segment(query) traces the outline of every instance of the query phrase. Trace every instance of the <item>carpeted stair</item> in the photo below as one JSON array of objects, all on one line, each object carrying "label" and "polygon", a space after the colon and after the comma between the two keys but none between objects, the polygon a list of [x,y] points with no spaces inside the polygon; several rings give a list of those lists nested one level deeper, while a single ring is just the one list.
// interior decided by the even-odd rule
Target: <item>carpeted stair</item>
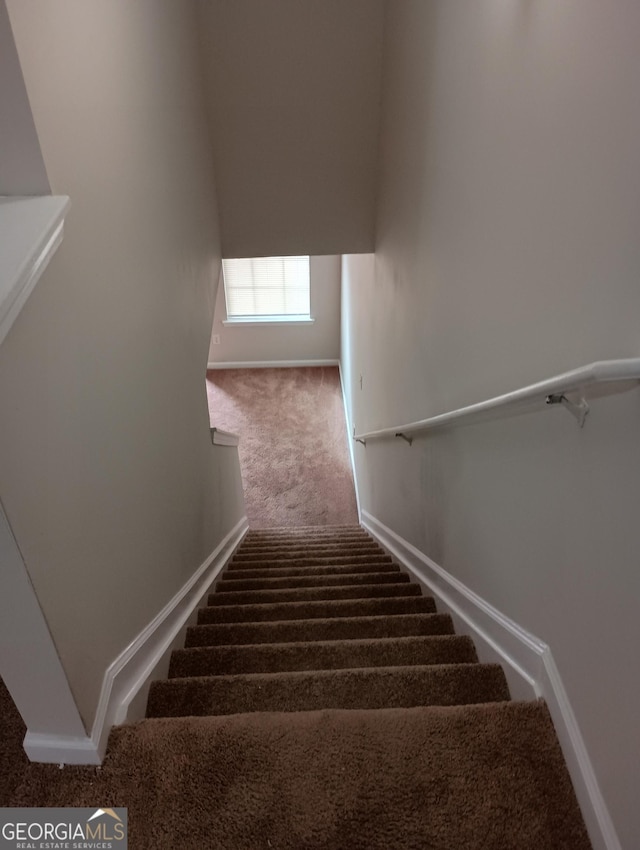
[{"label": "carpeted stair", "polygon": [[[590,846],[546,707],[543,702],[512,703],[501,666],[479,663],[472,640],[455,634],[450,616],[437,613],[435,604],[360,527],[345,527],[258,530],[249,532],[187,634],[185,648],[173,652],[168,678],[151,684],[145,723],[118,731],[122,741],[140,727],[165,735],[167,747],[175,747],[184,772],[172,792],[198,806],[209,831],[201,846],[227,848],[406,848],[508,850],[587,850]],[[159,806],[168,788],[158,788]],[[202,753],[194,763],[194,746]]]},{"label": "carpeted stair", "polygon": [[10,783],[0,781],[0,801],[13,806],[128,806],[130,850],[480,850],[589,850],[590,845],[545,703],[511,701],[503,672],[497,665],[479,663],[471,639],[455,634],[450,616],[436,612],[435,603],[358,527],[250,531],[199,614],[199,622],[188,630],[185,648],[172,653],[168,680],[151,683],[147,720],[113,728],[105,761],[100,768],[31,764],[25,767],[9,752],[3,764],[16,767]]}]

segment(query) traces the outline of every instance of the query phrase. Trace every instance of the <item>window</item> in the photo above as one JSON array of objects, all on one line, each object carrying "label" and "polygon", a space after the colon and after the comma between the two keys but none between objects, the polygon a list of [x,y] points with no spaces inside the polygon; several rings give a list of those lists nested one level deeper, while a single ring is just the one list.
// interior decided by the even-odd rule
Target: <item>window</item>
[{"label": "window", "polygon": [[308,256],[285,256],[277,257],[230,259],[222,261],[227,314],[227,322],[232,323],[263,322],[308,322],[313,321],[310,315],[310,277]]}]

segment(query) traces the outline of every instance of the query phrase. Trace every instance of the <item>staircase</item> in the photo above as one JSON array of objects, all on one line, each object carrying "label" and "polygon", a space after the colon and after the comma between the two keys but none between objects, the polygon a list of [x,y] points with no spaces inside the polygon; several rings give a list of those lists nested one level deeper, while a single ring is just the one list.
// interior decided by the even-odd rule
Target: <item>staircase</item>
[{"label": "staircase", "polygon": [[198,624],[188,629],[185,648],[173,652],[167,680],[152,682],[146,715],[160,722],[169,740],[196,733],[217,792],[198,804],[216,808],[215,822],[225,837],[205,846],[285,848],[407,848],[509,850],[587,850],[590,846],[545,704],[512,702],[501,666],[479,662],[471,639],[455,634],[452,622],[360,527],[341,526],[250,531],[198,615]]}]

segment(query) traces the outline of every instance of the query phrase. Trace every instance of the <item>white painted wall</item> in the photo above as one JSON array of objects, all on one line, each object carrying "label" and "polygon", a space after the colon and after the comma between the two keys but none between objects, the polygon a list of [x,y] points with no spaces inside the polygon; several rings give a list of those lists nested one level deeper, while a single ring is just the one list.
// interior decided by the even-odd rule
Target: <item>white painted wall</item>
[{"label": "white painted wall", "polygon": [[[346,258],[343,270],[343,361],[353,424],[361,431],[400,424],[475,402],[599,359],[637,356],[640,352],[640,172],[639,5],[622,0],[603,5],[595,0],[466,3],[462,0],[398,0],[389,4],[385,50],[381,171],[376,256]],[[640,502],[640,391],[595,400],[584,431],[561,409],[462,428],[417,439],[411,447],[399,440],[357,445],[356,458],[362,507],[423,551],[484,598],[551,646],[624,848],[637,846],[640,830],[637,806],[640,684],[636,671],[640,638],[637,515]]]},{"label": "white painted wall", "polygon": [[222,247],[224,257],[332,254],[373,249],[381,49],[384,0],[200,0],[202,46],[209,91],[209,103],[221,217]]},{"label": "white painted wall", "polygon": [[210,363],[304,360],[338,360],[340,355],[340,293],[341,261],[339,256],[310,257],[310,310],[314,320],[313,324],[288,326],[281,324],[275,326],[263,325],[223,325],[227,317],[223,283],[221,279],[217,295],[212,338],[214,334],[220,337],[220,344],[211,344],[209,358]]},{"label": "white painted wall", "polygon": [[186,582],[243,513],[241,481],[234,451],[211,446],[204,380],[220,259],[215,196],[201,76],[197,63],[195,6],[170,0],[64,0],[10,0],[9,9],[35,121],[53,190],[72,197],[63,243],[2,345],[0,360],[0,457],[2,502],[86,727],[90,729],[105,669]]},{"label": "white painted wall", "polygon": [[36,131],[12,31],[5,0],[0,0],[0,114],[2,125],[0,136],[0,195],[41,195],[50,194],[50,187]]}]

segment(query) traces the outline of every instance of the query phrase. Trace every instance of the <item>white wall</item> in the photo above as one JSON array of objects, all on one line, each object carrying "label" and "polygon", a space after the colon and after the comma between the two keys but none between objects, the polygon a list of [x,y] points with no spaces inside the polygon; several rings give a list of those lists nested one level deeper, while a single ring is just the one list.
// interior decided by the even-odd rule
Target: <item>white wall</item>
[{"label": "white wall", "polygon": [[330,254],[371,250],[373,246],[383,0],[201,0],[201,37],[209,90],[209,103],[221,217],[223,257]]},{"label": "white wall", "polygon": [[224,287],[221,279],[217,295],[213,329],[213,335],[219,335],[220,344],[210,344],[209,362],[243,362],[305,360],[338,360],[340,355],[340,289],[341,261],[339,256],[310,257],[310,306],[314,324],[289,326],[283,325],[223,325],[226,315]]},{"label": "white wall", "polygon": [[91,725],[105,668],[183,585],[242,514],[242,494],[237,458],[211,445],[204,381],[220,260],[214,187],[201,77],[196,60],[195,6],[166,0],[64,0],[10,0],[9,9],[37,129],[53,190],[72,197],[63,244],[3,343],[0,359],[0,433],[1,499],[87,728]]},{"label": "white wall", "polygon": [[35,128],[9,18],[5,0],[0,0],[0,113],[2,124],[0,135],[0,195],[31,195],[50,194],[50,187]]},{"label": "white wall", "polygon": [[[343,271],[343,364],[350,372],[352,420],[359,431],[391,426],[475,402],[599,359],[640,355],[640,167],[640,101],[638,97],[640,5],[622,0],[603,5],[595,0],[519,2],[446,0],[428,3],[398,0],[389,4],[385,50],[381,172],[376,257],[347,257]],[[419,437],[411,448],[399,439],[356,447],[362,506],[498,608],[551,645],[623,846],[636,847],[640,830],[637,808],[640,682],[636,673],[640,638],[637,515],[640,502],[640,392],[636,390],[596,401],[583,431],[560,409]]]}]

